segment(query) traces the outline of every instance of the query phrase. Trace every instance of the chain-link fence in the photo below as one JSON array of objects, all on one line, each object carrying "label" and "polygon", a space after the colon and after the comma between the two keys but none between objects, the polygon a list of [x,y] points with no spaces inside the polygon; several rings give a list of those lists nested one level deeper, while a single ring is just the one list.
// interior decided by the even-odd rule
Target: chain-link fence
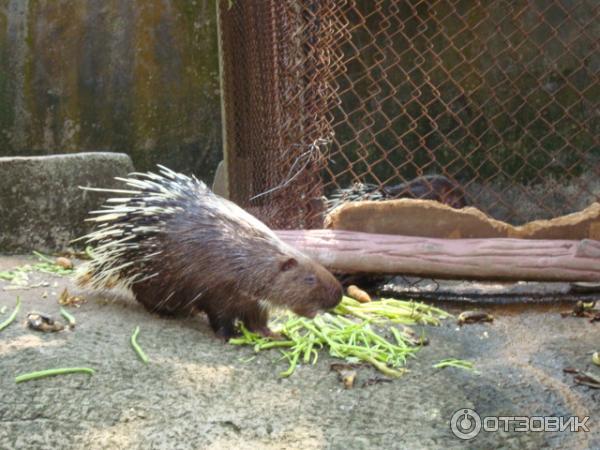
[{"label": "chain-link fence", "polygon": [[320,226],[321,194],[330,197],[360,181],[359,189],[419,196],[402,184],[428,174],[424,180],[442,179],[464,197],[464,203],[478,208],[494,217],[514,223],[577,211],[600,198],[600,159],[598,101],[600,96],[598,40],[600,23],[597,2],[553,0],[523,1],[428,1],[239,0],[221,3],[221,34],[228,171],[232,198],[277,228]]}]

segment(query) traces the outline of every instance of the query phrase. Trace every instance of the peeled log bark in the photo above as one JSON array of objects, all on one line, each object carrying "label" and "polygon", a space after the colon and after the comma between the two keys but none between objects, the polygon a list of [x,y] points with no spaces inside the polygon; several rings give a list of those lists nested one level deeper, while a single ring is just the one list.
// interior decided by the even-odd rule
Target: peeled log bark
[{"label": "peeled log bark", "polygon": [[347,273],[355,272],[406,274],[441,278],[522,280],[527,281],[600,281],[600,240],[537,240],[502,238],[476,239],[443,239],[366,233],[338,230],[281,230],[276,232],[281,239],[314,258],[330,269]]}]

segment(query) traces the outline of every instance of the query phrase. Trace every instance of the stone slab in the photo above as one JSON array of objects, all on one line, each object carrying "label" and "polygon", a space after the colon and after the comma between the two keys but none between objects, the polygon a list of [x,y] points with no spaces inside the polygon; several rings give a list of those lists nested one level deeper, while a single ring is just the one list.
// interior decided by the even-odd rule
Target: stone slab
[{"label": "stone slab", "polygon": [[115,187],[118,183],[113,177],[126,175],[134,169],[130,157],[119,153],[96,152],[33,157],[0,157],[0,253],[29,252],[33,250],[48,251],[60,250],[68,246],[71,240],[85,234],[91,227],[84,221],[89,211],[99,207],[107,196],[102,193],[81,190],[79,186],[98,187]]}]

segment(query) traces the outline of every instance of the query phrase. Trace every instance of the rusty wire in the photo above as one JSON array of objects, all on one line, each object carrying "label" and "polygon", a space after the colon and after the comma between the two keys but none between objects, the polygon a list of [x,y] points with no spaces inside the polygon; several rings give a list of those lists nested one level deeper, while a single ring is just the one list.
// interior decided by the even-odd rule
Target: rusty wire
[{"label": "rusty wire", "polygon": [[338,21],[334,14],[338,12],[336,1],[269,1],[255,2],[235,2],[230,9],[221,3],[221,19],[225,97],[227,156],[231,197],[272,226],[282,228],[315,226],[316,217],[310,200],[319,197],[323,192],[321,173],[327,161],[327,145],[323,144],[333,135],[329,113],[337,99],[333,84],[338,64],[336,55],[331,51],[337,40]]},{"label": "rusty wire", "polygon": [[[229,179],[232,198],[277,228],[320,226],[323,210],[320,198],[357,183],[387,187],[424,175],[441,174],[461,187],[468,203],[499,219],[515,223],[573,212],[600,200],[600,158],[598,106],[599,95],[598,6],[596,2],[533,1],[385,0],[265,0],[234,2],[230,9],[221,7],[221,18]],[[314,145],[333,135],[328,145]]]}]

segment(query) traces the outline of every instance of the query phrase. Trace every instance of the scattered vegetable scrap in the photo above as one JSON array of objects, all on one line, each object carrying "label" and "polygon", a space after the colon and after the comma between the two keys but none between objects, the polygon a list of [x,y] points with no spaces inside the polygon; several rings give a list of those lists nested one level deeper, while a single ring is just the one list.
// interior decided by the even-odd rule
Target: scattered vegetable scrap
[{"label": "scattered vegetable scrap", "polygon": [[62,257],[56,257],[55,264],[58,266],[63,268],[64,269],[70,269],[72,270],[74,266],[73,265],[72,261],[68,258],[60,256]]},{"label": "scattered vegetable scrap", "polygon": [[355,299],[361,303],[367,303],[371,302],[371,298],[369,294],[365,291],[359,288],[355,285],[350,285],[347,289],[347,295],[351,298]]},{"label": "scattered vegetable scrap", "polygon": [[72,306],[77,307],[82,306],[80,305],[86,301],[83,297],[71,295],[66,288],[61,292],[58,301],[59,304],[65,306]]},{"label": "scattered vegetable scrap", "polygon": [[36,312],[27,314],[27,324],[29,328],[37,331],[46,332],[56,332],[64,330],[64,326],[61,322],[56,321],[51,317],[47,315],[40,313],[34,313]]},{"label": "scattered vegetable scrap", "polygon": [[76,321],[73,315],[72,315],[63,308],[61,306],[60,311],[61,315],[66,319],[70,328],[74,328],[76,324]]},{"label": "scattered vegetable scrap", "polygon": [[0,280],[8,281],[12,285],[4,287],[4,290],[13,290],[34,287],[38,286],[29,286],[29,273],[35,271],[56,275],[63,276],[69,275],[73,273],[73,263],[67,258],[61,257],[53,259],[41,253],[33,251],[34,254],[40,262],[29,266],[29,264],[6,271],[0,271]]},{"label": "scattered vegetable scrap", "polygon": [[64,368],[50,369],[28,373],[20,375],[15,378],[15,382],[18,383],[47,377],[51,376],[67,374],[76,373],[84,373],[92,375],[95,373],[93,369],[89,368],[79,367],[72,368]]},{"label": "scattered vegetable scrap", "polygon": [[137,325],[131,337],[131,344],[137,354],[142,361],[146,364],[149,362],[149,359],[137,342],[137,337],[139,333],[140,329]]},{"label": "scattered vegetable scrap", "polygon": [[571,374],[575,374],[574,379],[575,383],[587,386],[594,389],[600,389],[600,376],[587,372],[581,371],[575,368],[569,368],[571,367],[563,369],[563,372]]},{"label": "scattered vegetable scrap", "polygon": [[403,325],[398,325],[402,328],[396,331],[401,334],[405,340],[413,345],[418,345],[422,346],[429,345],[429,339],[423,334],[419,335],[412,329],[408,327]]},{"label": "scattered vegetable scrap", "polygon": [[356,371],[349,371],[343,374],[340,374],[342,381],[343,384],[346,389],[351,389],[353,388],[356,377]]},{"label": "scattered vegetable scrap", "polygon": [[[283,377],[291,376],[299,362],[316,364],[319,349],[327,348],[331,356],[343,359],[351,363],[367,362],[386,375],[392,377],[398,377],[407,371],[403,367],[407,359],[415,354],[421,346],[415,344],[415,337],[395,327],[386,328],[393,340],[387,339],[373,330],[372,325],[381,325],[386,322],[405,324],[427,324],[438,325],[441,319],[451,316],[444,311],[434,307],[409,301],[401,301],[393,299],[384,299],[375,302],[361,303],[348,297],[343,297],[341,303],[329,313],[318,316],[312,320],[296,316],[290,313],[275,319],[272,329],[283,338],[276,340],[253,333],[241,326],[242,337],[230,339],[229,343],[235,345],[253,345],[256,352],[273,348],[280,348],[289,365],[288,369],[279,374]],[[346,315],[354,316],[351,320]]]},{"label": "scattered vegetable scrap", "polygon": [[600,353],[598,352],[594,352],[592,356],[592,361],[595,365],[600,366]]},{"label": "scattered vegetable scrap", "polygon": [[29,280],[28,276],[28,272],[32,270],[30,266],[19,267],[8,271],[0,271],[0,280],[8,281],[16,286],[26,286]]},{"label": "scattered vegetable scrap", "polygon": [[575,305],[572,311],[560,313],[562,317],[578,317],[589,318],[591,322],[595,322],[600,321],[600,310],[595,309],[596,302],[588,302],[578,301]]},{"label": "scattered vegetable scrap", "polygon": [[9,317],[1,323],[0,324],[0,331],[1,331],[13,322],[20,308],[21,302],[20,298],[18,296],[17,298],[16,305],[13,311]]},{"label": "scattered vegetable scrap", "polygon": [[[73,273],[73,266],[70,260],[66,258],[61,257],[54,259],[43,254],[39,252],[34,251],[33,254],[38,257],[41,262],[32,266],[33,269],[41,272],[53,274],[62,276],[69,275]],[[66,264],[66,260],[69,262],[71,267],[66,267],[61,264]]]},{"label": "scattered vegetable scrap", "polygon": [[465,311],[461,313],[458,317],[457,321],[458,325],[471,324],[475,323],[488,322],[493,322],[494,318],[492,315],[480,310],[474,310],[472,311]]},{"label": "scattered vegetable scrap", "polygon": [[354,387],[354,383],[356,379],[357,372],[355,369],[354,365],[348,364],[331,364],[330,369],[335,371],[338,373],[338,377],[344,386],[345,389],[351,389]]},{"label": "scattered vegetable scrap", "polygon": [[468,370],[473,372],[478,373],[476,369],[474,368],[474,364],[471,362],[463,360],[450,358],[451,359],[445,359],[432,366],[435,368],[440,368],[453,367]]}]

